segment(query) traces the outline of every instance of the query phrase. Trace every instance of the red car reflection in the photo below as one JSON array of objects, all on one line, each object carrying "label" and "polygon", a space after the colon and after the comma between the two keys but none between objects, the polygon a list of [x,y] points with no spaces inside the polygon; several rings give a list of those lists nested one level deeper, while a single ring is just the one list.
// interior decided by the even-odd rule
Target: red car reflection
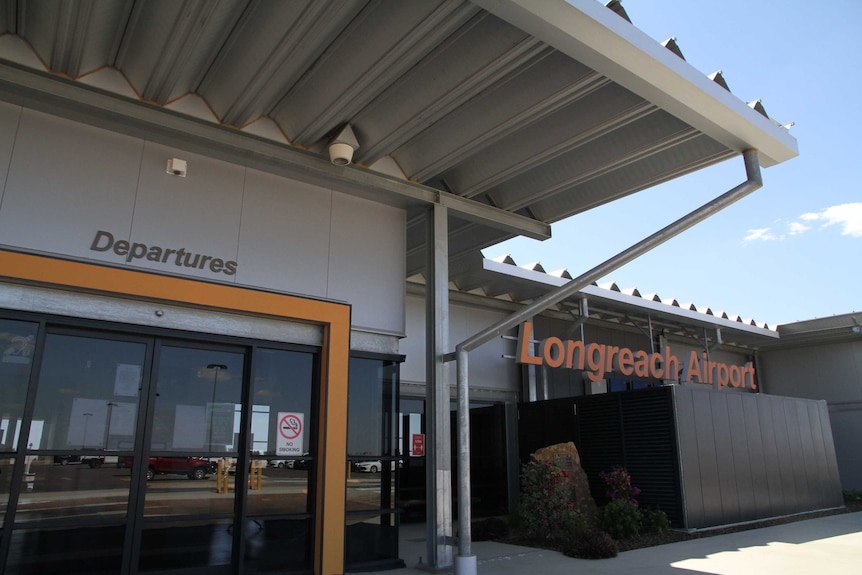
[{"label": "red car reflection", "polygon": [[[214,473],[216,469],[216,464],[207,460],[195,457],[149,457],[147,473],[147,482],[158,474],[166,474],[185,475],[190,479],[194,479],[198,480],[205,479],[210,473]],[[134,457],[123,457],[123,466],[133,468]]]}]

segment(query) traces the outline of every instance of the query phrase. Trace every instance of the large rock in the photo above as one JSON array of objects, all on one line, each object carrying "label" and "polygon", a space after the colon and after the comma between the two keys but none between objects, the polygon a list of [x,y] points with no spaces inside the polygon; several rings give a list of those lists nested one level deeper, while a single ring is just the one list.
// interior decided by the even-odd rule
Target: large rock
[{"label": "large rock", "polygon": [[587,515],[595,513],[596,505],[590,493],[588,478],[581,465],[578,451],[573,442],[553,445],[540,449],[530,456],[537,461],[549,461],[568,473],[567,483],[572,490],[572,500],[577,510],[581,513]]}]

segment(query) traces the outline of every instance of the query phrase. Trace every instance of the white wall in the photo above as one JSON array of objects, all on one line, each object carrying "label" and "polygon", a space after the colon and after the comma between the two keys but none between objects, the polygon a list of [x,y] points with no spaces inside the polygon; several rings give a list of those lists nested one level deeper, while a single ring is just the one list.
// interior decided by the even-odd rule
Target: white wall
[{"label": "white wall", "polygon": [[[399,209],[106,130],[0,102],[0,246],[246,286],[351,303],[353,327],[375,333],[398,335],[404,334],[405,212]],[[163,262],[138,257],[130,260],[112,251],[92,251],[91,245],[100,229],[127,242],[185,251],[210,258],[196,268],[176,264],[175,254]],[[166,174],[167,159],[175,157],[188,161],[187,178]],[[222,266],[209,267],[215,259],[236,263],[235,275]]]},{"label": "white wall", "polygon": [[[513,359],[503,359],[502,355],[514,355],[515,343],[508,340],[496,339],[471,352],[468,359],[470,387],[475,391],[475,399],[487,400],[514,401],[519,391],[520,369]],[[406,315],[407,337],[401,340],[399,351],[407,357],[401,368],[401,382],[408,385],[425,383],[425,319],[424,298],[408,296],[406,302]],[[449,345],[453,352],[455,345],[508,315],[504,312],[475,308],[452,303],[450,307],[450,326]],[[455,386],[453,367],[451,385]]]}]

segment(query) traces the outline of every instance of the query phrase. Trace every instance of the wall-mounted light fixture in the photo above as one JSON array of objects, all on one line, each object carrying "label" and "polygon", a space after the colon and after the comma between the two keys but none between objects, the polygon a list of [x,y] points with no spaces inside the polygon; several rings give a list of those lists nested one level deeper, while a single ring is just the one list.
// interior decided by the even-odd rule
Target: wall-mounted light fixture
[{"label": "wall-mounted light fixture", "polygon": [[341,128],[331,140],[328,146],[331,163],[335,165],[346,165],[351,163],[354,151],[360,146],[350,125],[346,124],[343,128]]},{"label": "wall-mounted light fixture", "polygon": [[187,173],[187,161],[180,159],[176,158],[172,158],[167,161],[166,172],[172,175],[182,177],[186,177]]}]

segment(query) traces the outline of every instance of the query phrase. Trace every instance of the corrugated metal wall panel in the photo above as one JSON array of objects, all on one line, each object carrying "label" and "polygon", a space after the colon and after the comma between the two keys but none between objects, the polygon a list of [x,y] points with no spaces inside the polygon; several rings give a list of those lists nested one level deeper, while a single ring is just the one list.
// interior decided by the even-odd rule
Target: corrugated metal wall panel
[{"label": "corrugated metal wall panel", "polygon": [[701,473],[695,420],[692,394],[687,388],[674,387],[674,402],[676,407],[675,412],[678,438],[679,462],[683,492],[684,516],[683,527],[692,524],[703,524],[705,520]]},{"label": "corrugated metal wall panel", "polygon": [[806,402],[801,400],[792,402],[796,412],[797,428],[800,440],[797,450],[801,457],[796,458],[798,463],[801,459],[802,466],[801,470],[803,479],[802,483],[806,497],[804,500],[812,503],[818,502],[819,496],[817,492],[816,471],[815,463],[816,457],[813,445],[813,437]]},{"label": "corrugated metal wall panel", "polygon": [[710,402],[710,395],[703,393],[693,393],[692,397],[695,422],[695,432],[697,437],[699,464],[701,475],[701,486],[703,502],[704,525],[710,525],[719,524],[723,517],[717,457]]},{"label": "corrugated metal wall panel", "polygon": [[[693,422],[697,433],[697,449],[692,449],[692,441],[680,435],[680,452],[688,528],[703,528],[840,506],[842,498],[832,440],[828,435],[829,423],[824,402],[763,395],[730,394],[707,389],[679,388],[674,395],[678,422]],[[697,492],[697,473],[701,492]]]},{"label": "corrugated metal wall panel", "polygon": [[721,496],[722,523],[735,523],[741,521],[741,515],[739,505],[739,488],[736,481],[737,477],[736,462],[728,435],[729,421],[727,399],[727,394],[710,394],[710,404],[712,411],[713,436],[716,452],[716,460],[718,467],[718,477]]},{"label": "corrugated metal wall panel", "polygon": [[781,398],[771,404],[780,473],[781,471],[782,490],[784,497],[783,505],[779,513],[795,512],[799,497],[791,451],[790,438],[787,419],[787,413],[784,407],[784,400]]},{"label": "corrugated metal wall panel", "polygon": [[767,517],[772,515],[772,500],[773,496],[769,488],[769,476],[765,460],[764,436],[762,432],[762,423],[758,416],[757,401],[743,401],[742,406],[743,415],[746,427],[745,441],[748,449],[751,473],[751,486],[754,505],[754,517]]},{"label": "corrugated metal wall panel", "polygon": [[748,521],[756,518],[757,507],[753,482],[752,461],[747,430],[751,423],[746,420],[742,397],[737,394],[724,394],[727,400],[729,425],[727,429],[726,436],[732,451],[736,475],[736,490],[739,507],[739,521]]},{"label": "corrugated metal wall panel", "polygon": [[841,481],[832,432],[827,402],[822,400],[815,403],[817,404],[821,429],[823,437],[824,449],[824,455],[827,460],[827,475],[825,476],[828,486],[827,507],[843,505],[843,494],[840,489],[831,489],[835,485],[842,486]]},{"label": "corrugated metal wall panel", "polygon": [[770,495],[771,509],[770,515],[779,515],[784,507],[785,497],[784,484],[779,463],[779,450],[776,438],[776,432],[772,414],[772,407],[769,401],[758,395],[756,404],[762,432],[764,455],[764,461],[768,479],[768,487]]}]

